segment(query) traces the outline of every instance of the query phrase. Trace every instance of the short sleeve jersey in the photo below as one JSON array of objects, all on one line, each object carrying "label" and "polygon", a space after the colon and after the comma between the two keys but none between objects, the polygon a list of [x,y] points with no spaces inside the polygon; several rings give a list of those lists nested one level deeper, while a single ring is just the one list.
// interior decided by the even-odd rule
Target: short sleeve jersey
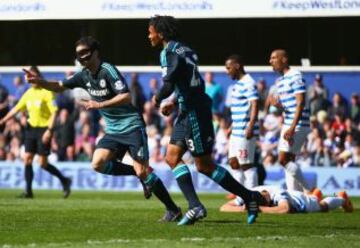
[{"label": "short sleeve jersey", "polygon": [[[250,119],[250,111],[251,101],[257,100],[259,97],[255,82],[249,74],[245,74],[242,78],[235,83],[231,95],[231,107],[232,129],[232,135],[237,137],[244,138],[245,136],[245,131],[248,126]],[[259,127],[257,121],[254,126],[254,134],[257,135],[259,134]]]},{"label": "short sleeve jersey", "polygon": [[50,118],[52,114],[56,112],[58,108],[56,104],[55,97],[54,93],[43,88],[31,87],[25,92],[16,105],[15,109],[19,111],[27,111],[28,115],[28,123],[33,127],[42,127],[40,128],[48,127]]},{"label": "short sleeve jersey", "polygon": [[209,96],[205,92],[205,83],[198,70],[198,58],[194,51],[188,47],[178,42],[170,41],[160,54],[160,59],[162,71],[162,78],[164,82],[168,82],[174,85],[180,109],[183,111],[188,111],[204,107],[211,108],[212,102]]},{"label": "short sleeve jersey", "polygon": [[[296,107],[296,94],[305,93],[306,89],[305,83],[303,78],[301,72],[293,69],[291,69],[281,77],[277,79],[276,84],[276,95],[279,95],[280,102],[284,109],[285,117],[284,124],[288,126],[292,124],[295,115]],[[309,121],[310,113],[309,109],[305,108],[297,125],[297,127],[309,127]]]},{"label": "short sleeve jersey", "polygon": [[[108,63],[102,62],[97,73],[93,76],[87,68],[75,74],[72,78],[62,81],[63,86],[70,89],[77,88],[82,88],[88,91],[88,92],[94,101],[100,102],[108,100],[119,94],[127,93],[129,90],[124,78],[115,66]],[[130,104],[123,104],[116,106],[99,109],[100,113],[104,119],[106,124],[105,132],[109,134],[125,134],[131,132],[137,128],[144,127],[144,123],[140,115],[135,108],[135,107]]]},{"label": "short sleeve jersey", "polygon": [[291,210],[298,213],[302,213],[306,212],[306,203],[307,199],[303,192],[296,191],[287,191],[283,190],[276,193],[272,196],[272,198],[274,205],[278,205],[281,201],[288,201],[290,206]]}]

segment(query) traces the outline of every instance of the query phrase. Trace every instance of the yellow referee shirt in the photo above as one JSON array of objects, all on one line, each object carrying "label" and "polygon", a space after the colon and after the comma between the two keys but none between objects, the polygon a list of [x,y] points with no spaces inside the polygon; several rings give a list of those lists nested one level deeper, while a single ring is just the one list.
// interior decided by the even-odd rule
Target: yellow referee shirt
[{"label": "yellow referee shirt", "polygon": [[48,127],[50,116],[58,110],[55,100],[55,95],[50,91],[43,89],[44,88],[30,87],[24,94],[16,105],[15,108],[19,111],[28,111],[28,123],[33,127]]}]

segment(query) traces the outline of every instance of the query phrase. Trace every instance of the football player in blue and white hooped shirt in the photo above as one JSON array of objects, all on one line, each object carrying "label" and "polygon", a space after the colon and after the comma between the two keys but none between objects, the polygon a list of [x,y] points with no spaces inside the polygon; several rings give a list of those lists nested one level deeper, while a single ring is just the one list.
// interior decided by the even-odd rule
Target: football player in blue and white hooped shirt
[{"label": "football player in blue and white hooped shirt", "polygon": [[258,110],[258,92],[256,88],[256,83],[250,75],[245,72],[244,67],[244,63],[239,55],[230,55],[225,62],[226,71],[230,78],[237,81],[233,86],[231,94],[231,111],[232,127],[229,145],[229,163],[233,171],[233,177],[248,188],[252,188],[258,185],[258,180],[257,169],[254,165],[254,159],[256,144],[256,138],[259,133],[259,128],[257,120]]},{"label": "football player in blue and white hooped shirt", "polygon": [[[346,192],[342,191],[333,196],[327,197],[323,199],[311,194],[307,194],[297,191],[292,191],[280,189],[275,186],[263,185],[264,186],[259,186],[252,189],[260,192],[266,200],[265,205],[259,207],[263,213],[276,214],[299,213],[327,212],[331,210],[335,210],[342,207],[345,212],[353,212],[354,208],[352,203]],[[239,196],[237,198],[224,204],[220,208],[220,212],[245,212],[245,207],[243,201]]]},{"label": "football player in blue and white hooped shirt", "polygon": [[272,51],[269,62],[275,72],[276,71],[282,75],[276,80],[276,93],[270,96],[269,103],[280,108],[284,111],[284,123],[282,129],[278,148],[279,150],[279,163],[285,168],[286,182],[288,190],[308,191],[307,184],[300,168],[294,161],[296,154],[300,152],[302,146],[310,130],[309,123],[309,110],[305,108],[305,95],[306,89],[304,81],[300,72],[289,67],[287,51],[280,49]]}]

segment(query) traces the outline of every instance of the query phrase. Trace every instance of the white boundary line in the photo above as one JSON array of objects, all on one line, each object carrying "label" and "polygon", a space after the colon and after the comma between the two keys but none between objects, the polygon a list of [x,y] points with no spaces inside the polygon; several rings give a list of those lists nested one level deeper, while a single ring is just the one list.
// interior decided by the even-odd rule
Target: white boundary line
[{"label": "white boundary line", "polygon": [[[296,66],[292,66],[292,68],[299,70],[303,72],[360,72],[360,66],[316,66],[306,67]],[[161,72],[160,66],[116,66],[122,72]],[[72,66],[39,66],[39,69],[43,72],[59,72],[76,71],[78,67]],[[31,66],[28,65],[24,66],[0,66],[0,73],[21,73],[23,68],[28,68]],[[271,66],[246,66],[246,70],[250,72],[272,72]],[[225,72],[225,66],[200,66],[199,68],[201,72],[211,71],[212,72]]]},{"label": "white boundary line", "polygon": [[[172,241],[184,243],[188,244],[193,242],[194,243],[199,243],[211,241],[216,242],[239,242],[243,241],[252,240],[261,241],[259,240],[268,241],[286,240],[290,241],[305,237],[287,235],[271,235],[269,236],[263,236],[241,237],[214,237],[210,238],[202,237],[189,237],[177,239],[173,240],[174,239],[123,239],[97,240],[91,240],[75,242],[66,242],[54,243],[42,244],[30,243],[26,245],[11,245],[5,244],[0,247],[4,248],[27,247],[64,247],[80,245],[80,246],[95,247],[101,247],[101,245],[116,245],[136,243],[160,243],[168,241]],[[335,240],[342,237],[342,235],[336,234],[327,234],[323,235],[310,235],[304,236],[307,238],[313,238],[325,240]],[[353,233],[346,236],[359,238],[359,236]]]}]

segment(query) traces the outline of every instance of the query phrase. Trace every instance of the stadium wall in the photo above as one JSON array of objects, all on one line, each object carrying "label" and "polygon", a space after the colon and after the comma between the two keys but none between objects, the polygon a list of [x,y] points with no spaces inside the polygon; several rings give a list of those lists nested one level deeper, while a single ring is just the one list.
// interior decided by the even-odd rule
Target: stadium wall
[{"label": "stadium wall", "polygon": [[[73,190],[94,190],[123,191],[142,191],[142,187],[137,178],[133,176],[121,177],[113,177],[97,173],[91,169],[90,163],[78,162],[64,162],[55,164],[66,176],[70,176],[73,180]],[[346,190],[350,196],[360,196],[360,168],[348,168],[344,169],[334,168],[328,168],[310,167],[303,169],[304,175],[309,185],[319,187],[325,195],[330,195],[341,190]],[[0,162],[0,189],[22,189],[25,188],[23,174],[24,167],[22,163],[18,162],[11,163],[7,162]],[[46,171],[41,169],[38,165],[34,165],[34,176],[33,189],[61,189],[61,185],[58,179],[52,176]],[[194,185],[198,192],[217,193],[225,193],[219,186],[207,177],[199,173],[194,173],[195,167],[190,165],[192,173]],[[163,181],[167,188],[172,192],[180,192],[176,182],[171,171],[166,164],[163,163],[151,164],[157,174]],[[285,186],[284,170],[278,167],[267,168],[267,178],[264,184]]]}]

